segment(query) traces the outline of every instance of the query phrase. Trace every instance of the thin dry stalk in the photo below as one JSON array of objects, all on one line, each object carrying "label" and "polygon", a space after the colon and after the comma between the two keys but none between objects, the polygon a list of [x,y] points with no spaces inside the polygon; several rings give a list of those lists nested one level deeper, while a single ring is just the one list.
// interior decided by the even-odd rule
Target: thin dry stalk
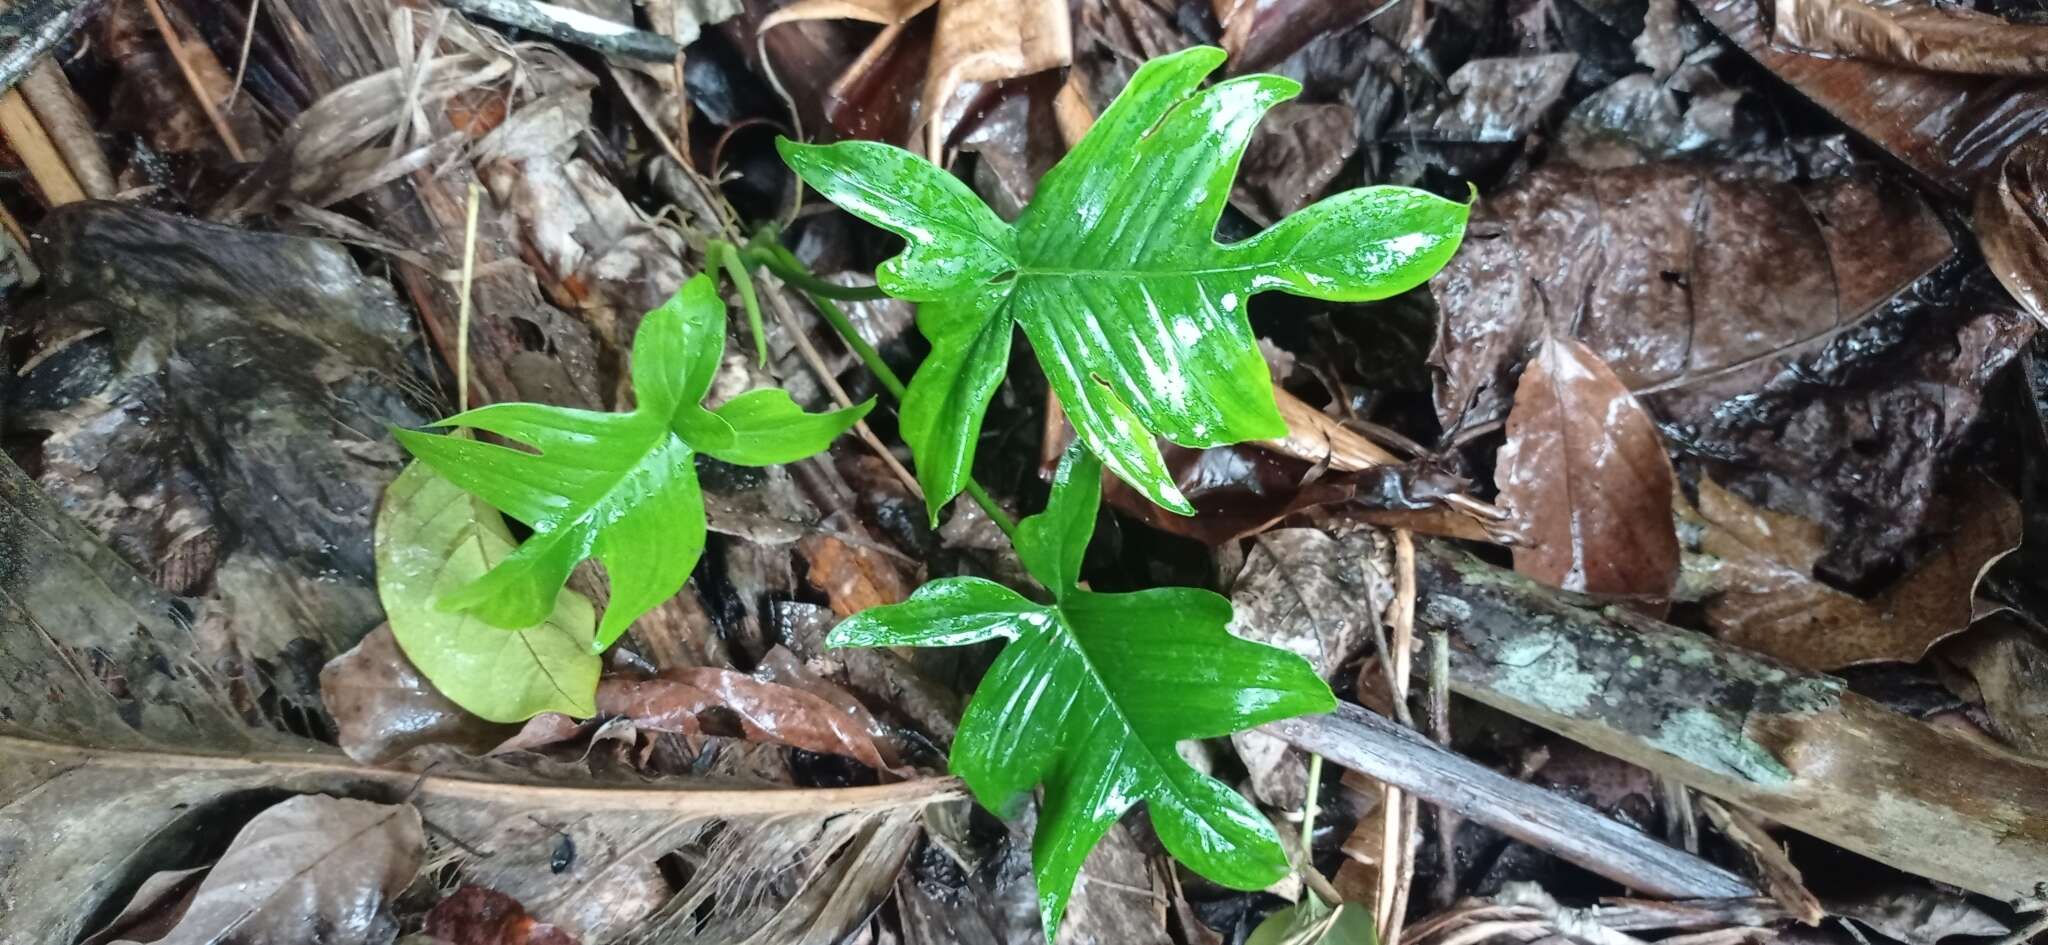
[{"label": "thin dry stalk", "polygon": [[194,97],[198,102],[231,157],[238,163],[248,160],[238,138],[218,106],[207,94],[204,86],[190,61],[190,54],[175,32],[158,0],[144,0],[144,4]]},{"label": "thin dry stalk", "polygon": [[251,0],[246,17],[244,32],[241,40],[236,68],[229,95],[222,107],[231,111],[236,102],[245,79],[247,65],[252,47],[257,18],[261,8],[261,0]]},{"label": "thin dry stalk", "polygon": [[472,287],[474,275],[481,188],[477,181],[471,179],[467,191],[467,197],[463,260],[459,296],[457,351],[458,410],[466,412],[470,404],[470,369],[469,342],[472,306]]},{"label": "thin dry stalk", "polygon": [[[1380,942],[1399,942],[1414,872],[1410,835],[1419,809],[1416,800],[1390,785],[1383,785],[1381,802],[1383,843],[1376,916],[1379,922]],[[1395,548],[1396,594],[1389,614],[1392,632],[1387,651],[1381,655],[1391,664],[1394,702],[1405,709],[1410,687],[1416,597],[1417,593],[1415,548],[1412,534],[1403,528],[1394,530]]]},{"label": "thin dry stalk", "polygon": [[77,182],[87,197],[95,199],[111,199],[116,191],[113,175],[95,136],[93,122],[86,107],[54,60],[39,61],[23,78],[18,87],[57,150],[63,157]]},{"label": "thin dry stalk", "polygon": [[22,159],[32,179],[50,206],[57,206],[86,199],[85,194],[19,89],[10,89],[0,95],[0,134]]}]

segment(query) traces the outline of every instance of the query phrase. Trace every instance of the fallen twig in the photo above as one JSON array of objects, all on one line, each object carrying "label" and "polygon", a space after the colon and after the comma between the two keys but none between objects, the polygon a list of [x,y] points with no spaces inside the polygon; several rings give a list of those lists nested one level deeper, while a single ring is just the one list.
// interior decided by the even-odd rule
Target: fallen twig
[{"label": "fallen twig", "polygon": [[2048,766],[1936,730],[1846,690],[1840,680],[1794,668],[1600,601],[1543,587],[1442,543],[1424,543],[1418,556],[1422,599],[1417,621],[1426,629],[1443,629],[1452,636],[1451,682],[1460,693],[1790,827],[1906,871],[2006,900],[2026,899],[2048,875]]},{"label": "fallen twig", "polygon": [[1343,704],[1334,714],[1276,722],[1264,729],[1310,752],[1389,784],[1637,890],[1677,898],[1749,897],[1757,892],[1743,878],[1671,846],[1563,796],[1508,777],[1431,742],[1426,737],[1356,705]]},{"label": "fallen twig", "polygon": [[0,10],[0,90],[11,88],[52,48],[85,22],[101,5],[100,0],[15,0]]},{"label": "fallen twig", "polygon": [[444,5],[466,14],[537,33],[561,42],[582,46],[609,55],[661,63],[671,63],[683,50],[677,42],[659,34],[636,29],[580,11],[537,0],[440,0]]}]

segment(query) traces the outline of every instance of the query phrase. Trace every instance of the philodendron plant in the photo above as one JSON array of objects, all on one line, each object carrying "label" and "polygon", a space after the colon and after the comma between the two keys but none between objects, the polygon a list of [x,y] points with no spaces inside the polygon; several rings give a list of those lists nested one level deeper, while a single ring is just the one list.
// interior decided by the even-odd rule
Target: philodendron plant
[{"label": "philodendron plant", "polygon": [[[1182,760],[1176,745],[1335,706],[1329,688],[1300,656],[1230,635],[1230,602],[1194,587],[1100,594],[1080,585],[1081,558],[1095,527],[1104,467],[1161,506],[1192,515],[1164,465],[1155,438],[1201,447],[1285,434],[1245,310],[1252,294],[1271,290],[1342,302],[1380,299],[1420,285],[1449,259],[1462,237],[1467,205],[1403,187],[1366,187],[1331,196],[1236,244],[1213,238],[1244,148],[1264,111],[1298,91],[1288,79],[1257,74],[1202,86],[1224,54],[1199,47],[1147,63],[1072,152],[1048,173],[1016,223],[1002,222],[958,179],[910,152],[879,143],[779,144],[786,161],[813,187],[854,215],[902,235],[907,248],[878,269],[881,290],[919,304],[918,323],[933,349],[906,390],[826,301],[819,308],[902,401],[901,423],[933,516],[965,489],[984,502],[1043,591],[1037,598],[976,577],[933,580],[904,602],[857,613],[830,632],[832,646],[949,646],[1009,639],[971,699],[951,750],[951,766],[988,808],[1003,814],[1043,786],[1033,857],[1046,935],[1055,931],[1084,858],[1116,820],[1141,800],[1167,850],[1196,871],[1230,887],[1257,889],[1278,880],[1289,866],[1272,825],[1252,803]],[[711,410],[701,405],[724,349],[726,313],[710,276],[700,275],[642,323],[631,357],[636,409],[618,414],[509,403],[463,412],[437,425],[489,431],[528,449],[402,430],[399,438],[422,461],[393,485],[378,523],[379,578],[393,630],[407,653],[453,699],[488,718],[512,721],[550,710],[589,715],[599,652],[684,584],[703,547],[705,520],[693,466],[697,453],[738,464],[787,463],[822,450],[872,405],[809,415],[780,390],[752,391]],[[1022,328],[1080,437],[1061,462],[1046,510],[1015,525],[970,480],[982,415],[1006,372],[1013,326]],[[813,293],[826,289],[778,247],[717,245],[714,257],[741,281],[747,265],[771,265]],[[563,585],[587,557],[605,566],[613,592],[602,618]],[[533,529],[516,546],[498,512]]]}]

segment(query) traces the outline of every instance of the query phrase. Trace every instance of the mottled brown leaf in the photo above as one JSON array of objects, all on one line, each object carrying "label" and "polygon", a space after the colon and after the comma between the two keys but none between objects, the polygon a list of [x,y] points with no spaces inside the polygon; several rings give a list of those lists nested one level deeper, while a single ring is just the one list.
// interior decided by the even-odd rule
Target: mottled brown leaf
[{"label": "mottled brown leaf", "polygon": [[1975,589],[1984,570],[2019,545],[2020,517],[2017,501],[1981,479],[1970,490],[1953,534],[1890,588],[1867,601],[1816,580],[1811,571],[1825,549],[1824,530],[1818,523],[1755,506],[1704,477],[1699,484],[1700,550],[1718,560],[1714,578],[1718,593],[1706,602],[1707,623],[1725,639],[1804,668],[1823,671],[1872,662],[1919,660],[1935,643],[1970,626]]},{"label": "mottled brown leaf", "polygon": [[516,899],[489,888],[467,884],[433,906],[425,918],[423,932],[447,945],[579,945],[577,938],[559,927],[535,920]]},{"label": "mottled brown leaf", "polygon": [[1985,178],[1975,197],[1975,231],[1988,266],[2002,285],[2036,320],[2048,325],[2048,137],[2036,138],[2012,150],[2001,163],[1996,173]]},{"label": "mottled brown leaf", "polygon": [[[1945,670],[1944,678],[1958,693],[1983,704],[1991,732],[2015,750],[2039,758],[2048,758],[2048,647],[2037,632],[2005,617],[1992,617],[1945,643],[1934,653]],[[1967,678],[1953,679],[1947,672],[1958,673]]]},{"label": "mottled brown leaf", "polygon": [[2048,82],[2040,78],[2010,78],[1938,73],[1852,59],[1826,59],[1775,47],[1763,27],[1758,0],[1691,0],[1702,16],[1751,57],[1830,113],[1951,193],[1967,195],[1976,179],[1990,172],[2009,149],[2048,127]]},{"label": "mottled brown leaf", "polygon": [[1780,46],[1827,56],[1851,57],[1926,70],[1984,75],[2034,76],[2048,70],[2048,26],[2021,24],[1960,6],[1916,0],[1775,0],[1771,38]]},{"label": "mottled brown leaf", "polygon": [[1783,350],[1824,339],[1900,292],[1952,254],[1951,240],[1929,207],[1908,188],[1864,178],[1835,178],[1802,185],[1774,180],[1740,167],[1666,163],[1596,171],[1561,165],[1538,170],[1479,202],[1459,253],[1432,284],[1444,312],[1431,362],[1442,368],[1436,391],[1437,412],[1447,427],[1490,419],[1503,410],[1508,377],[1529,346],[1547,330],[1577,336],[1633,390],[1683,381],[1693,384]]},{"label": "mottled brown leaf", "polygon": [[943,109],[964,83],[1011,79],[1070,64],[1073,59],[1068,7],[1064,0],[946,0],[940,7],[922,98],[922,113],[928,129],[927,154],[938,162],[950,126]]},{"label": "mottled brown leaf", "polygon": [[844,618],[870,607],[899,603],[908,597],[913,589],[904,572],[905,563],[875,548],[856,545],[830,534],[818,533],[805,538],[796,546],[808,565],[806,576],[811,585],[826,595],[835,613]]},{"label": "mottled brown leaf", "polygon": [[448,744],[469,753],[480,753],[512,736],[519,727],[488,722],[462,709],[437,691],[399,649],[388,625],[379,625],[356,646],[329,662],[320,673],[320,695],[326,710],[335,718],[341,749],[353,759],[364,764],[383,764],[423,745]]},{"label": "mottled brown leaf", "polygon": [[863,708],[837,705],[821,696],[785,685],[763,681],[736,671],[709,667],[671,669],[652,679],[611,678],[601,682],[596,699],[601,714],[625,717],[644,729],[692,734],[704,731],[708,715],[721,709],[737,719],[741,735],[751,740],[781,744],[818,753],[845,756],[877,769],[889,768],[871,734],[873,722]]},{"label": "mottled brown leaf", "polygon": [[1582,343],[1553,335],[1546,338],[1520,380],[1496,471],[1501,500],[1522,532],[1513,556],[1516,570],[1540,581],[1569,590],[1634,598],[1660,614],[1675,584],[1679,562],[1678,540],[1670,508],[1675,476],[1656,426],[1612,369]]}]

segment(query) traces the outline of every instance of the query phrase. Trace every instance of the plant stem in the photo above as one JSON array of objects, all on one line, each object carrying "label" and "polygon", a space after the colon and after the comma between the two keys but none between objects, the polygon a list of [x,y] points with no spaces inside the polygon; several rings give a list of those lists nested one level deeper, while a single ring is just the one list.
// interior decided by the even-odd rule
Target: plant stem
[{"label": "plant stem", "polygon": [[739,249],[732,244],[722,240],[711,240],[706,247],[707,264],[723,270],[737,288],[754,337],[759,365],[765,367],[769,361],[763,316],[748,269]]},{"label": "plant stem", "polygon": [[[856,290],[817,279],[791,251],[765,233],[753,239],[740,259],[760,264],[785,282],[804,292],[818,312],[871,372],[886,391],[901,404],[908,388],[874,346],[861,336],[847,315],[832,298],[882,298],[879,288],[869,295],[864,287]],[[965,488],[966,493],[1014,545],[1016,538],[1016,523],[993,499],[976,480],[969,478]],[[836,296],[812,287],[819,286],[843,292]],[[843,294],[849,291],[860,291],[859,295]]]},{"label": "plant stem", "polygon": [[1322,755],[1311,752],[1309,759],[1306,789],[1301,832],[1301,844],[1305,859],[1310,858],[1315,823],[1317,816],[1318,797],[1323,763]]},{"label": "plant stem", "polygon": [[848,286],[826,281],[809,272],[795,256],[778,243],[758,239],[749,248],[749,262],[758,263],[789,284],[809,294],[827,298],[857,301],[879,300],[890,297],[878,286]]}]

